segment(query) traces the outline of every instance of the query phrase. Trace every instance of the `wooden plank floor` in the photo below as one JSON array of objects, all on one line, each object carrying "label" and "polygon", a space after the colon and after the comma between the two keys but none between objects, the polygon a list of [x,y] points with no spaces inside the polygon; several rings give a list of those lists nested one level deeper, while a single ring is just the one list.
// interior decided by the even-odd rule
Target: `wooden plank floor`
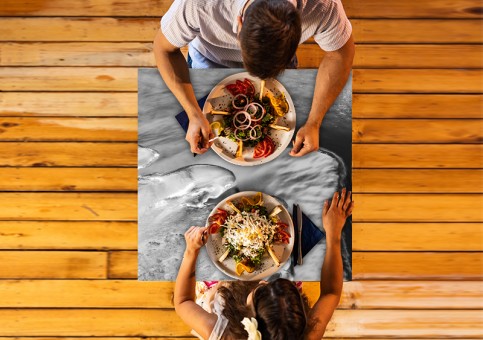
[{"label": "wooden plank floor", "polygon": [[[84,0],[3,0],[0,6],[0,226],[0,340],[94,337],[100,340],[156,338],[161,339],[190,339],[189,330],[175,314],[172,305],[173,282],[136,282],[137,262],[137,150],[137,67],[153,67],[152,40],[162,17],[172,0]],[[353,25],[357,44],[353,77],[353,185],[356,208],[353,218],[353,282],[345,283],[341,304],[328,328],[327,338],[400,338],[404,339],[447,338],[477,339],[481,336],[483,219],[482,124],[482,6],[479,0],[396,0],[342,0]],[[311,39],[300,46],[298,54],[301,67],[316,68],[323,54]],[[304,284],[311,302],[318,293],[317,283]]]}]

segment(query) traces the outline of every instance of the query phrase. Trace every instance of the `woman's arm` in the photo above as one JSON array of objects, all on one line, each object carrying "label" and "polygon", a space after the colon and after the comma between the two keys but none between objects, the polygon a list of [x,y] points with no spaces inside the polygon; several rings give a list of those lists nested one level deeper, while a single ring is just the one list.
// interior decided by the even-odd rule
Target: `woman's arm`
[{"label": "woman's arm", "polygon": [[185,238],[187,246],[178,274],[175,285],[174,296],[174,304],[176,312],[182,320],[205,339],[208,339],[217,320],[217,316],[206,311],[201,307],[195,303],[195,270],[196,262],[200,249],[204,244],[202,236],[206,231],[207,227],[191,227],[185,234]]},{"label": "woman's arm", "polygon": [[343,189],[339,198],[339,192],[335,192],[330,206],[327,200],[324,204],[322,219],[324,228],[326,231],[326,253],[321,273],[320,290],[320,295],[309,314],[308,328],[309,330],[305,339],[321,339],[324,333],[328,323],[332,316],[334,311],[339,303],[343,284],[343,269],[340,244],[341,240],[341,233],[347,217],[351,215],[354,204],[351,199],[351,193],[346,193],[346,189]]}]

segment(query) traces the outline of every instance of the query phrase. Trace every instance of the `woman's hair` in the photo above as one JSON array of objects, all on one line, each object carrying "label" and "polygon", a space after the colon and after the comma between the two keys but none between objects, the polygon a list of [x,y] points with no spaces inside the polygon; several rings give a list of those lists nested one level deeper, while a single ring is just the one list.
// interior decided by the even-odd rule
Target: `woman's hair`
[{"label": "woman's hair", "polygon": [[258,329],[262,335],[262,339],[271,339],[275,340],[290,339],[302,339],[303,337],[307,322],[308,302],[305,296],[302,296],[295,285],[291,281],[284,279],[278,279],[268,284],[260,287],[255,291],[253,298],[253,302],[258,323]]},{"label": "woman's hair", "polygon": [[223,335],[223,339],[246,339],[248,335],[241,323],[244,317],[249,317],[252,313],[250,309],[246,304],[247,298],[251,291],[257,287],[259,283],[255,281],[234,281],[218,288],[218,294],[221,294],[224,301],[223,315],[229,320],[228,325]]},{"label": "woman's hair", "polygon": [[273,78],[280,74],[291,62],[294,56],[301,38],[301,19],[298,11],[293,4],[288,1],[274,0],[257,0],[247,8],[245,13],[242,27],[239,36],[244,64],[245,68],[252,74],[262,79]]},{"label": "woman's hair", "polygon": [[262,339],[302,339],[304,333],[307,321],[306,313],[309,311],[308,301],[305,295],[301,294],[298,289],[291,281],[284,279],[278,279],[265,285],[261,285],[257,282],[238,281],[230,283],[228,286],[222,286],[218,290],[225,302],[223,314],[229,321],[223,337],[225,339],[246,339],[248,335],[240,321],[245,317],[253,317],[253,312],[246,304],[247,296],[256,288],[253,295],[253,303],[258,324],[258,329],[262,335]]}]

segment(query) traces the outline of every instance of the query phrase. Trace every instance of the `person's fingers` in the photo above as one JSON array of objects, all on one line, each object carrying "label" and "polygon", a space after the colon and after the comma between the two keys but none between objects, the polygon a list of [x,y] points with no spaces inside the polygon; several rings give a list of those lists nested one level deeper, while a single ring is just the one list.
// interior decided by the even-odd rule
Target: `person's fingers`
[{"label": "person's fingers", "polygon": [[295,140],[293,144],[292,150],[290,151],[290,155],[293,156],[298,156],[299,151],[303,148],[303,143],[304,139],[302,134],[299,131],[296,136]]},{"label": "person's fingers", "polygon": [[209,125],[208,126],[208,127],[205,126],[201,128],[200,143],[203,149],[204,148],[208,148],[210,143],[209,142],[210,136],[213,134],[211,129]]},{"label": "person's fingers", "polygon": [[190,149],[192,153],[203,153],[202,145],[200,145],[201,139],[200,135],[190,135],[192,136],[187,136],[186,138],[190,145]]},{"label": "person's fingers", "polygon": [[337,207],[339,199],[339,193],[340,192],[336,191],[333,196],[331,204],[331,207],[329,208],[333,208]]},{"label": "person's fingers", "polygon": [[185,237],[189,235],[196,227],[195,226],[191,226],[185,233],[185,235],[184,233]]},{"label": "person's fingers", "polygon": [[345,202],[343,204],[343,210],[346,211],[350,204],[352,199],[351,198],[351,194],[352,194],[350,190],[347,194],[346,199],[345,197]]},{"label": "person's fingers", "polygon": [[304,145],[300,151],[296,154],[295,154],[291,156],[297,157],[301,157],[315,150],[312,149],[312,148],[306,145]]},{"label": "person's fingers", "polygon": [[340,199],[337,206],[339,207],[343,207],[344,203],[345,203],[346,189],[347,188],[343,188],[341,192]]},{"label": "person's fingers", "polygon": [[351,215],[354,207],[354,202],[351,202],[349,207],[347,211],[346,210],[346,215],[347,217]]},{"label": "person's fingers", "polygon": [[323,210],[323,215],[326,215],[329,209],[329,204],[328,200],[326,200],[324,201]]}]

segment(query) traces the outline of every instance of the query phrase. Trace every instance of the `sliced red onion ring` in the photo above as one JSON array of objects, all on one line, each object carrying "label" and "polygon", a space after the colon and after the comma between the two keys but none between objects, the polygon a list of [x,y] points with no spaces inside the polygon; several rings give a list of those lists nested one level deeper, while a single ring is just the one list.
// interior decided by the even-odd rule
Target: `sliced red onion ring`
[{"label": "sliced red onion ring", "polygon": [[252,119],[247,111],[239,111],[234,115],[233,120],[233,124],[236,128],[243,129],[247,129],[251,124]]},{"label": "sliced red onion ring", "polygon": [[250,136],[247,132],[246,135],[248,135],[244,138],[239,137],[237,134],[239,130],[244,130],[245,132],[245,129],[241,129],[237,128],[234,131],[234,136],[237,140],[244,141],[248,141],[246,140],[250,139]]},{"label": "sliced red onion ring", "polygon": [[233,107],[236,109],[243,109],[246,105],[246,104],[241,106],[237,106],[236,103],[237,99],[242,98],[244,99],[245,103],[248,103],[248,99],[246,95],[242,94],[238,94],[233,98],[232,103]]},{"label": "sliced red onion ring", "polygon": [[[265,108],[261,105],[259,103],[253,102],[245,106],[244,110],[249,114],[252,120],[252,121],[256,122],[260,120],[264,117],[265,113]],[[259,111],[259,107],[261,109],[261,113],[260,117],[257,118],[256,116]]]},{"label": "sliced red onion ring", "polygon": [[[260,125],[256,125],[252,127],[251,128],[249,133],[250,139],[255,140],[261,137],[262,133],[261,127]],[[258,133],[257,131],[258,128]]]}]

